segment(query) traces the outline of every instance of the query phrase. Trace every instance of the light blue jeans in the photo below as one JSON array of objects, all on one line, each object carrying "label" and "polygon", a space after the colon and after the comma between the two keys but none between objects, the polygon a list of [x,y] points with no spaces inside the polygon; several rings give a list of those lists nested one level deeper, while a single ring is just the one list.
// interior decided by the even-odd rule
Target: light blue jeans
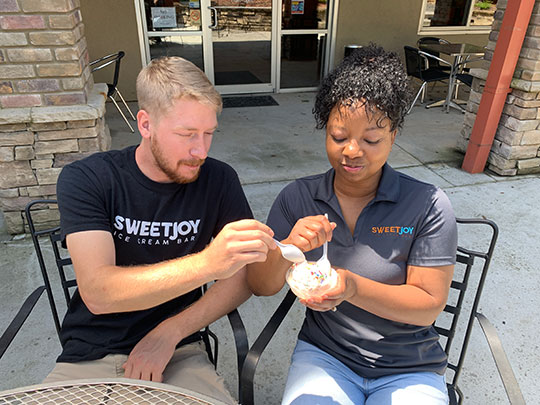
[{"label": "light blue jeans", "polygon": [[445,377],[432,372],[421,372],[400,374],[371,379],[360,377],[337,359],[309,343],[299,340],[294,351],[283,398],[282,405],[382,405],[448,405],[448,398]]}]

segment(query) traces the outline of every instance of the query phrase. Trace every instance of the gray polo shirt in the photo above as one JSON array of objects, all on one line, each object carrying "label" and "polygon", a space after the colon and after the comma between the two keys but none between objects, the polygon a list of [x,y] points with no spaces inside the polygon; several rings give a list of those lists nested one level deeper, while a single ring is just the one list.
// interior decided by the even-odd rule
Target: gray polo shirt
[{"label": "gray polo shirt", "polygon": [[[337,224],[332,240],[328,246],[328,257],[333,266],[347,269],[357,274],[382,283],[397,285],[406,283],[406,265],[433,267],[455,264],[457,241],[457,229],[453,210],[445,193],[435,186],[422,182],[396,171],[385,164],[376,196],[363,210],[357,221],[353,236],[346,224],[333,188],[334,169],[322,174],[299,179],[285,187],[279,194],[270,211],[267,223],[274,231],[278,240],[286,238],[297,220],[306,216],[328,213],[329,219]],[[391,321],[375,315],[344,301],[335,312],[319,312],[308,309],[299,337],[334,356],[362,377],[371,378],[392,374],[421,371],[430,371],[443,374],[446,367],[446,356],[438,341],[439,337],[433,327],[418,326]],[[306,253],[307,260],[316,260],[322,255],[322,247]]]}]

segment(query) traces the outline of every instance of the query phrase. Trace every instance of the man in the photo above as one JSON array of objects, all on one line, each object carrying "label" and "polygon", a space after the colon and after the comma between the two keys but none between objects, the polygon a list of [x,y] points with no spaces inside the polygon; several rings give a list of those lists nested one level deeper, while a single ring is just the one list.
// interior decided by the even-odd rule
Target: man
[{"label": "man", "polygon": [[[207,157],[222,105],[221,98],[203,73],[191,63],[179,57],[154,59],[137,77],[137,92],[140,109],[137,115],[138,128],[142,137],[141,144],[118,151],[99,153],[64,167],[58,181],[57,192],[62,232],[72,259],[78,286],[63,323],[61,334],[63,350],[46,382],[79,378],[122,377],[164,382],[185,387],[228,403],[234,402],[209,360],[200,338],[199,330],[234,309],[250,296],[245,277],[245,264],[266,260],[268,249],[275,249],[270,228],[254,219],[234,169],[224,163]],[[199,287],[214,280],[219,280],[202,296]]]}]

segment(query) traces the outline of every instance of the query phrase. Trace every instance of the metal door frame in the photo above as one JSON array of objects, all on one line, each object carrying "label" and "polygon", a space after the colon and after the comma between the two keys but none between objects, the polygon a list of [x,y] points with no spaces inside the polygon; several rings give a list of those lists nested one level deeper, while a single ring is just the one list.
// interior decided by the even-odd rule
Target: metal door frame
[{"label": "metal door frame", "polygon": [[[322,76],[326,75],[334,65],[337,24],[337,11],[339,7],[339,0],[328,0],[328,21],[326,29],[293,30],[285,30],[281,28],[282,10],[282,0],[272,0],[271,64],[271,83],[235,85],[224,85],[216,86],[217,90],[222,94],[276,93],[287,92],[314,91],[316,87],[291,88],[281,89],[280,85],[281,73],[281,39],[283,35],[317,34],[326,34],[327,38],[323,63]],[[148,32],[144,15],[144,0],[134,0],[142,66],[146,66],[150,60],[150,50],[148,41],[149,37],[166,35],[171,36],[196,36],[202,38],[203,60],[205,73],[213,84],[215,84],[214,73],[212,30],[207,22],[211,21],[210,10],[210,0],[200,0],[201,22],[201,31],[188,31],[184,32],[162,31],[159,34]]]}]

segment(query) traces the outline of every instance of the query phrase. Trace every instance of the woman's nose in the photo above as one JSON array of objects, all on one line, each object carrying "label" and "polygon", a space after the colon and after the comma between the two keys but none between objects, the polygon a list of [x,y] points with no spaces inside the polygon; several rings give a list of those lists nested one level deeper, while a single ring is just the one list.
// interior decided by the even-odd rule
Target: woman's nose
[{"label": "woman's nose", "polygon": [[344,151],[343,149],[343,154],[350,157],[355,157],[361,154],[362,152],[357,141],[355,140],[350,140],[345,146]]}]

